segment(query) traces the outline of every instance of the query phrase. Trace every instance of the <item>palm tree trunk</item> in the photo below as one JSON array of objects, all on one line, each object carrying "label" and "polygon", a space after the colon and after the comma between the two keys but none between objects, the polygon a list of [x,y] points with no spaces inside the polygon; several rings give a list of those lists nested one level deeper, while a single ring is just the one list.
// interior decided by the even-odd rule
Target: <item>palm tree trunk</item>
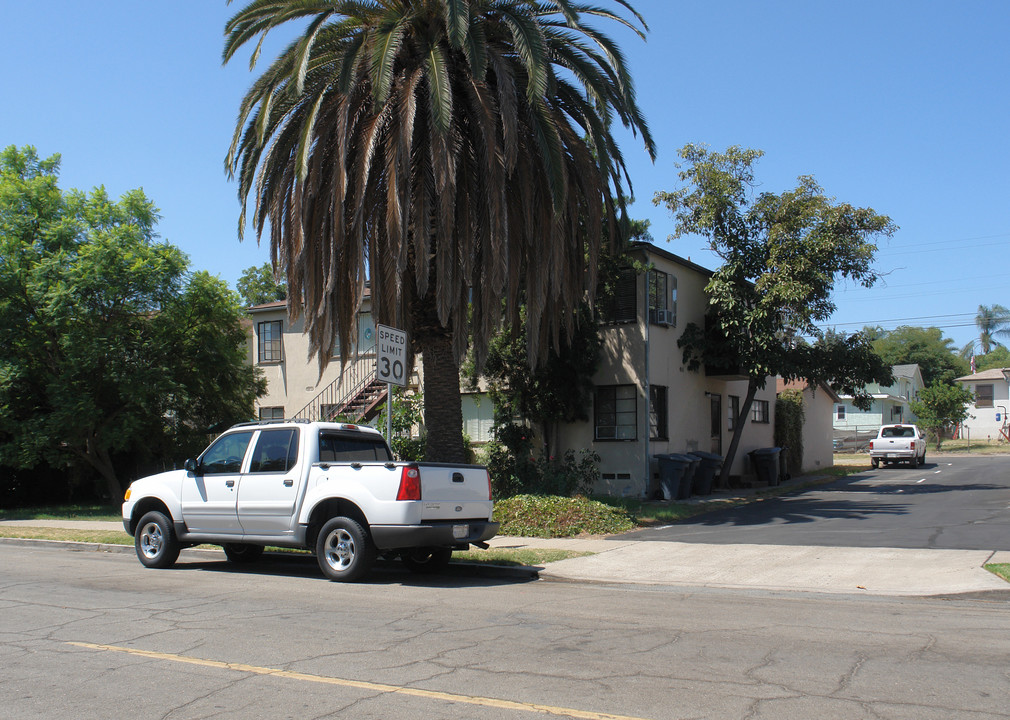
[{"label": "palm tree trunk", "polygon": [[427,333],[414,341],[422,355],[424,392],[424,421],[426,432],[426,460],[437,462],[462,463],[466,460],[462,432],[462,416],[459,369],[453,354],[451,337],[446,333]]}]

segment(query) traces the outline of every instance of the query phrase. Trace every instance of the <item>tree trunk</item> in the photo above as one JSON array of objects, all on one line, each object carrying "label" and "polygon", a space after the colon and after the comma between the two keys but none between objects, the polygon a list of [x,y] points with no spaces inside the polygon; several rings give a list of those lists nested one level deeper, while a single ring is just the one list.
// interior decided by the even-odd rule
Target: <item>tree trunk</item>
[{"label": "tree trunk", "polygon": [[424,422],[426,430],[426,460],[437,462],[462,463],[466,461],[462,432],[462,416],[459,368],[454,357],[451,338],[447,333],[431,333],[416,339],[416,344],[422,355],[424,396]]},{"label": "tree trunk", "polygon": [[733,435],[729,448],[725,456],[718,483],[718,487],[727,488],[730,470],[742,439],[743,431],[750,416],[750,411],[758,389],[757,381],[751,377],[748,383],[747,393],[735,423]]}]

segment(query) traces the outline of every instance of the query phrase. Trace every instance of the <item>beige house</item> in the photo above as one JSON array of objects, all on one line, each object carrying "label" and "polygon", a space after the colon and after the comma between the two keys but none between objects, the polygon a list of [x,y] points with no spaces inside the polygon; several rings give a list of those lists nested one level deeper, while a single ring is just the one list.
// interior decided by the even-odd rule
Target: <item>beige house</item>
[{"label": "beige house", "polygon": [[796,381],[788,382],[778,379],[776,390],[780,393],[786,390],[797,390],[801,392],[804,409],[804,421],[802,433],[803,451],[800,466],[803,472],[814,472],[834,465],[833,422],[836,406],[840,401],[839,395],[828,385],[823,382],[811,388],[805,381]]},{"label": "beige house", "polygon": [[[638,496],[647,492],[656,481],[658,454],[704,451],[723,455],[729,445],[748,384],[743,377],[714,375],[687,370],[677,341],[688,323],[703,324],[707,304],[704,289],[712,272],[648,243],[635,243],[631,253],[651,269],[644,275],[624,274],[603,332],[602,360],[595,377],[594,405],[588,422],[567,424],[560,432],[560,450],[590,448],[601,457],[599,491],[612,495]],[[773,445],[775,390],[774,378],[770,378],[764,389],[758,392],[730,473],[735,476],[753,476],[747,452]]]},{"label": "beige house", "polygon": [[[589,421],[566,425],[560,429],[558,451],[592,449],[601,457],[599,491],[616,495],[641,496],[656,482],[657,454],[697,450],[725,454],[747,387],[746,378],[688,371],[676,343],[688,322],[703,323],[706,306],[704,288],[711,274],[708,270],[650,244],[640,243],[632,248],[637,259],[652,268],[647,274],[625,273],[604,329],[601,364],[594,379],[596,387]],[[320,378],[316,361],[308,357],[308,344],[300,322],[289,324],[284,301],[249,308],[252,325],[250,360],[263,370],[268,382],[268,393],[258,400],[257,411],[261,418],[346,416],[360,411],[367,419],[384,400],[385,387],[374,382],[374,327],[367,303],[359,318],[358,358],[349,364],[341,377],[339,362],[332,362]],[[753,476],[747,452],[773,444],[775,381],[771,378],[757,396],[730,474],[736,476]],[[476,445],[488,440],[493,413],[491,400],[479,394],[463,395],[464,431]],[[421,384],[415,372],[414,384]]]}]

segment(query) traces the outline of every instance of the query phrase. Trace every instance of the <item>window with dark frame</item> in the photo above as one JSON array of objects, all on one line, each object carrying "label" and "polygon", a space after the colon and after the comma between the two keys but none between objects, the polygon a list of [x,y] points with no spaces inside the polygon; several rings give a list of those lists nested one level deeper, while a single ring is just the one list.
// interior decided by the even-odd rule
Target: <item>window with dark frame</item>
[{"label": "window with dark frame", "polygon": [[770,423],[769,402],[765,400],[753,400],[752,418],[752,422],[757,423]]},{"label": "window with dark frame", "polygon": [[614,323],[636,322],[637,318],[637,275],[634,269],[629,267],[619,270],[612,295],[604,300],[601,307],[601,316],[605,322]]},{"label": "window with dark frame", "polygon": [[258,361],[261,363],[282,362],[282,320],[261,322],[257,324],[258,347]]},{"label": "window with dark frame", "polygon": [[637,440],[637,388],[633,385],[619,385],[596,387],[594,407],[595,440]]},{"label": "window with dark frame", "polygon": [[728,415],[727,420],[728,430],[732,432],[735,430],[736,422],[739,415],[740,397],[730,395],[728,404]]},{"label": "window with dark frame", "polygon": [[977,384],[975,387],[975,406],[978,408],[990,408],[994,407],[994,384]]},{"label": "window with dark frame", "polygon": [[846,417],[846,406],[841,404],[836,406],[836,419],[839,421],[845,421]]},{"label": "window with dark frame", "polygon": [[284,407],[260,407],[258,411],[258,416],[260,420],[284,420]]},{"label": "window with dark frame", "polygon": [[668,388],[664,386],[650,385],[650,438],[654,440],[668,440]]}]

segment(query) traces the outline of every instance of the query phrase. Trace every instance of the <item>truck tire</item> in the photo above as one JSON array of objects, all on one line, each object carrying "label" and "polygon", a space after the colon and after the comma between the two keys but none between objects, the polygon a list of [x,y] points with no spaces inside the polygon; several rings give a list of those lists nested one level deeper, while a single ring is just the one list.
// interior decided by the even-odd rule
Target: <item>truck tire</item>
[{"label": "truck tire", "polygon": [[168,517],[158,511],[151,511],[142,516],[135,533],[135,549],[139,560],[145,567],[160,569],[171,567],[177,559],[181,549],[181,544],[176,539],[173,526]]},{"label": "truck tire", "polygon": [[879,466],[879,460],[874,458],[875,459],[871,459],[871,467],[876,470]]},{"label": "truck tire", "polygon": [[443,571],[449,563],[452,555],[452,548],[428,547],[426,548],[413,548],[402,551],[400,555],[402,562],[411,572],[419,574],[433,574]]},{"label": "truck tire", "polygon": [[375,560],[376,550],[367,531],[356,521],[347,517],[335,517],[325,523],[319,533],[316,542],[316,554],[318,563],[324,575],[332,581],[351,582],[358,580],[368,572]]},{"label": "truck tire", "polygon": [[246,564],[254,562],[261,558],[264,551],[264,547],[260,545],[241,543],[229,543],[222,546],[228,561],[238,564]]},{"label": "truck tire", "polygon": [[910,462],[910,464],[911,468],[916,469],[919,465],[919,460],[918,455],[914,454],[909,462]]}]

